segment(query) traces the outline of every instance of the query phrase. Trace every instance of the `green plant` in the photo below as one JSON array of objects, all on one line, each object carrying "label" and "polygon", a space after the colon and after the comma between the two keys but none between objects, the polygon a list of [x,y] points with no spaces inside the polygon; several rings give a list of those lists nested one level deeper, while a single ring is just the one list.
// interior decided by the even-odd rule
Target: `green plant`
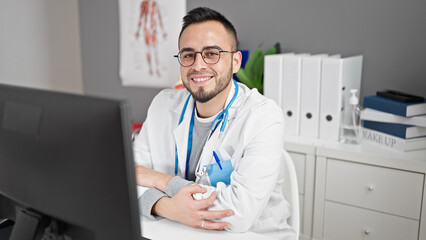
[{"label": "green plant", "polygon": [[246,85],[251,89],[256,87],[260,93],[263,93],[263,83],[264,61],[264,56],[272,54],[276,54],[281,52],[280,45],[278,42],[273,47],[263,52],[259,48],[255,49],[248,59],[244,69],[240,68],[236,75],[240,81]]}]

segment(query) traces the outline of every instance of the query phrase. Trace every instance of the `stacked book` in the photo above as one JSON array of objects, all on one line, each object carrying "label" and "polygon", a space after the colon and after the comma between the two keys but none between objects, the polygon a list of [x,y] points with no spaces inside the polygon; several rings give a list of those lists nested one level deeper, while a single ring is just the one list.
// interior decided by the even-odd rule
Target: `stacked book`
[{"label": "stacked book", "polygon": [[[380,94],[385,92],[378,92],[378,95],[368,96],[364,97],[364,109],[361,113],[361,117],[364,127],[362,131],[363,140],[367,142],[372,142],[402,152],[422,149],[426,149],[426,101],[424,98],[406,94],[405,96],[399,92],[393,91],[389,91],[392,93]],[[406,96],[418,97],[415,99]],[[392,92],[398,93],[393,95]]]}]

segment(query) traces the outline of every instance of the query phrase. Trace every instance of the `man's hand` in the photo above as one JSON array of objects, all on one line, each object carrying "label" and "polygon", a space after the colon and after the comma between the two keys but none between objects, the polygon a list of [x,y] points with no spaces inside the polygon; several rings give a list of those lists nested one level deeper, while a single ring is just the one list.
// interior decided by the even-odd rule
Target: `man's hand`
[{"label": "man's hand", "polygon": [[168,183],[173,177],[169,175],[141,166],[136,164],[135,166],[136,174],[136,180],[138,185],[150,188],[156,188],[164,192],[166,191],[166,187]]},{"label": "man's hand", "polygon": [[202,228],[210,230],[223,230],[226,228],[230,228],[230,224],[226,222],[216,222],[211,220],[217,220],[227,216],[233,215],[233,211],[231,210],[211,211],[207,210],[212,205],[216,198],[217,194],[215,191],[206,199],[200,200],[194,200],[192,195],[196,193],[204,193],[208,190],[197,184],[183,187],[175,196],[171,198],[165,197],[161,198],[152,208],[153,214],[159,215],[195,228]]}]

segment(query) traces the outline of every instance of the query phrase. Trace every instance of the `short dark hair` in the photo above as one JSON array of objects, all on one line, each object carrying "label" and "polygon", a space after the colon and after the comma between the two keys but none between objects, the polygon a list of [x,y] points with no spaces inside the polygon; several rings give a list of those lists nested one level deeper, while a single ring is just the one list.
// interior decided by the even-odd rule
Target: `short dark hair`
[{"label": "short dark hair", "polygon": [[[199,7],[189,11],[185,17],[184,16],[183,21],[182,28],[179,35],[179,40],[184,30],[190,25],[196,23],[200,23],[208,21],[217,21],[221,23],[225,28],[233,37],[235,42],[234,43],[234,47],[237,48],[237,34],[235,29],[231,22],[227,19],[220,13],[216,11],[206,7]],[[232,50],[236,50],[238,49],[234,49]]]}]

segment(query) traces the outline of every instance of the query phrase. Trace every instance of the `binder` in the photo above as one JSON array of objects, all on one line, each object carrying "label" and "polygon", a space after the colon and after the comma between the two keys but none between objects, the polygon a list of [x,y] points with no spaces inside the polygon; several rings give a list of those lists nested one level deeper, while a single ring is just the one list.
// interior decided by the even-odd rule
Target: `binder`
[{"label": "binder", "polygon": [[285,129],[285,134],[297,136],[299,135],[300,117],[300,102],[301,80],[301,75],[302,57],[309,55],[307,54],[300,54],[296,55],[284,55],[283,58],[282,81],[282,103],[281,105],[284,113]]},{"label": "binder", "polygon": [[311,138],[318,138],[319,132],[320,95],[321,81],[321,68],[322,58],[327,57],[327,54],[318,54],[320,55],[307,56],[302,58],[301,81],[301,89],[300,112],[300,136]]},{"label": "binder", "polygon": [[352,56],[354,57],[340,58],[323,58],[322,63],[321,81],[320,114],[320,120],[319,139],[339,141],[339,134],[341,118],[341,113],[349,98],[350,93],[350,89],[357,89],[360,93],[361,82],[362,66],[363,56]]},{"label": "binder", "polygon": [[282,103],[282,96],[281,92],[282,86],[282,78],[283,60],[283,56],[288,55],[294,55],[294,53],[283,53],[285,54],[280,54],[266,55],[264,59],[264,96],[265,96],[273,100],[281,107]]}]

